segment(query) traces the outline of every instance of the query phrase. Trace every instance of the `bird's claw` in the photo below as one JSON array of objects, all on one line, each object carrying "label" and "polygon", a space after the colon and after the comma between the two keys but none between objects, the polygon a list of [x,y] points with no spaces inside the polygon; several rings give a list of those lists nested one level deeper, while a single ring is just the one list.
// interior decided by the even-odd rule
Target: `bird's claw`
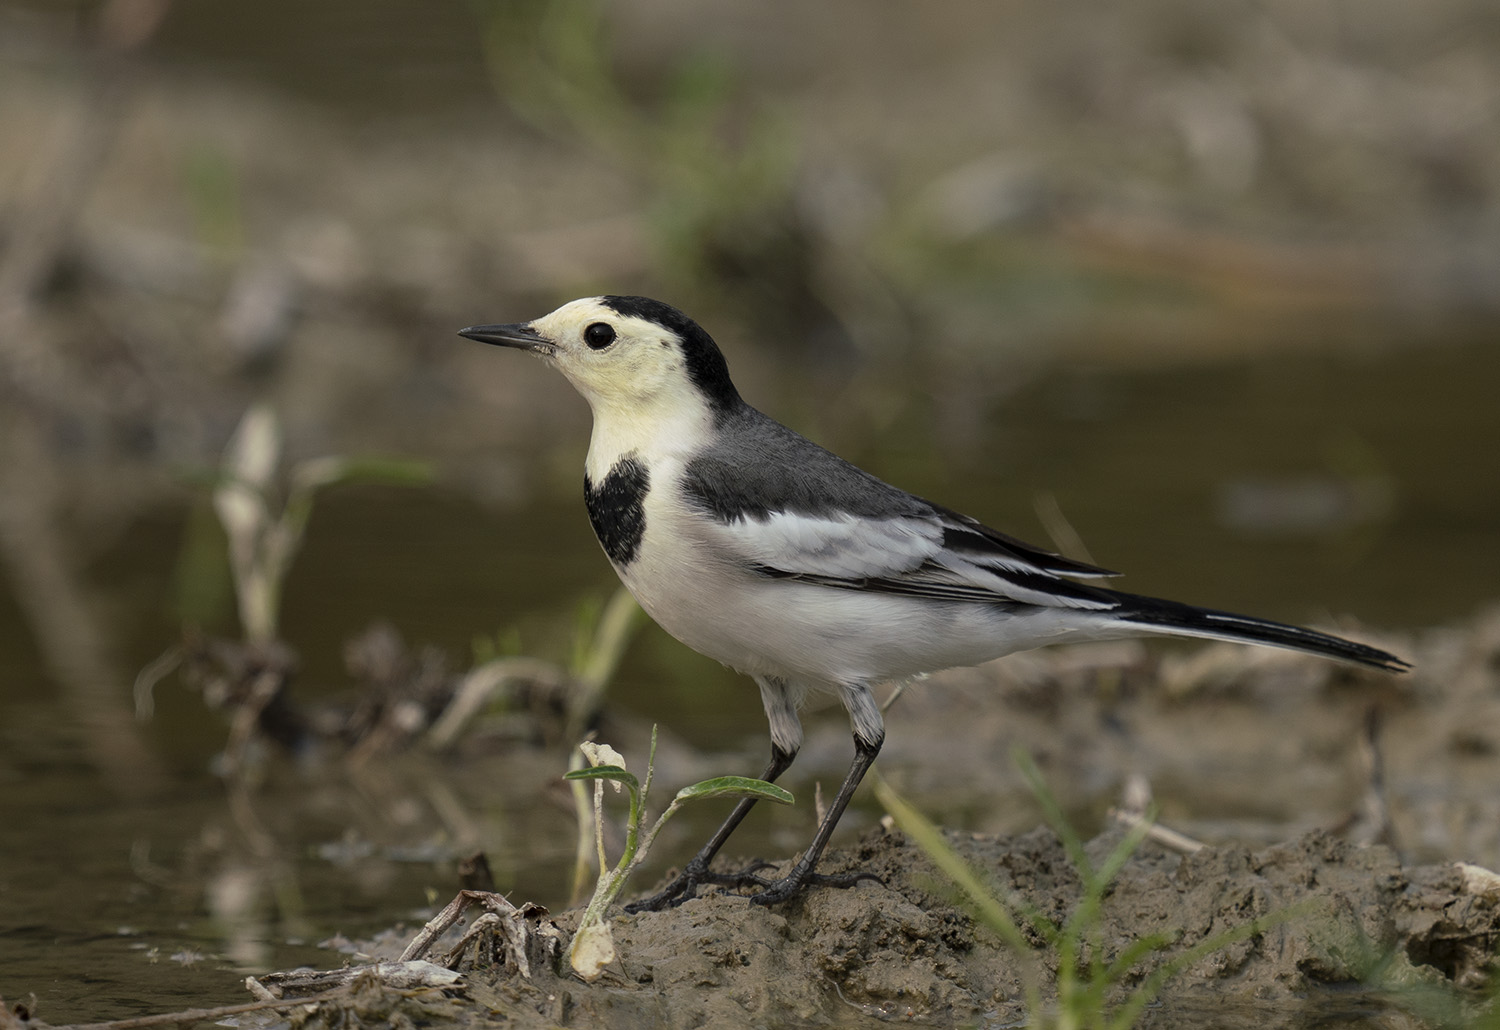
[{"label": "bird's claw", "polygon": [[811,872],[798,876],[795,868],[788,876],[776,881],[765,883],[766,889],[749,897],[749,901],[753,904],[768,906],[780,903],[809,888],[815,887],[841,889],[848,889],[865,880],[877,883],[883,883],[879,876],[870,872],[862,872],[842,874],[823,874]]},{"label": "bird's claw", "polygon": [[751,903],[768,906],[782,902],[810,887],[846,889],[864,880],[882,883],[875,873],[822,874],[814,872],[802,872],[796,867],[785,877],[773,881],[757,875],[758,871],[773,867],[773,863],[757,860],[742,869],[731,872],[716,872],[690,862],[679,875],[657,894],[626,904],[625,911],[630,914],[646,911],[657,911],[678,906],[695,897],[697,888],[708,884],[732,888],[758,887],[763,889],[747,897]]},{"label": "bird's claw", "polygon": [[732,872],[716,872],[694,859],[668,885],[655,895],[627,904],[624,910],[629,914],[647,911],[655,911],[678,906],[695,897],[697,888],[702,885],[713,885],[730,887],[765,886],[771,882],[756,875],[759,870],[772,867],[772,863],[757,859],[743,869]]},{"label": "bird's claw", "polygon": [[649,911],[658,911],[679,905],[695,895],[697,881],[680,874],[660,892],[649,897],[628,903],[623,908],[628,915]]}]

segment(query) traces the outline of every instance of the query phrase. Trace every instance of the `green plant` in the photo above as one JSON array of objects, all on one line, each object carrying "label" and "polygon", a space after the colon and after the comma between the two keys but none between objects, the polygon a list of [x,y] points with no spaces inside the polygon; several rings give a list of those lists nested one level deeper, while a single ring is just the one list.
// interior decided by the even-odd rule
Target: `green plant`
[{"label": "green plant", "polygon": [[[283,471],[281,434],[278,418],[269,404],[255,403],[244,413],[224,452],[218,469],[199,478],[207,487],[213,515],[207,515],[207,505],[195,505],[175,572],[179,611],[188,624],[211,621],[218,613],[225,594],[225,567],[246,647],[265,657],[276,643],[284,585],[305,533],[317,492],[328,485],[357,481],[401,485],[425,482],[431,477],[425,464],[399,459],[326,456],[302,461]],[[138,675],[134,691],[138,718],[150,718],[154,710],[152,693],[157,682],[184,663],[184,648],[173,646]],[[256,713],[281,686],[268,675],[251,693],[259,695],[258,703],[241,707],[245,716],[232,738],[248,732]]]},{"label": "green plant", "polygon": [[183,166],[183,180],[187,202],[193,216],[199,242],[214,256],[227,262],[237,259],[245,252],[245,229],[243,215],[242,191],[237,168],[226,152],[206,144],[200,144],[187,152]]},{"label": "green plant", "polygon": [[553,661],[525,656],[519,627],[513,626],[494,634],[477,636],[473,643],[474,664],[460,682],[450,703],[433,723],[425,738],[426,746],[440,751],[452,746],[473,721],[486,709],[503,707],[518,686],[546,683],[560,691],[565,708],[561,739],[576,740],[599,709],[603,697],[634,634],[644,622],[644,613],[626,589],[620,586],[606,603],[591,597],[579,605],[573,628],[572,650],[566,673]]},{"label": "green plant", "polygon": [[260,402],[248,409],[226,448],[213,492],[213,506],[228,539],[229,563],[240,622],[247,642],[264,645],[276,639],[282,594],[287,575],[304,536],[317,492],[328,485],[355,481],[397,484],[423,483],[430,477],[425,464],[397,459],[325,456],[299,462],[286,471],[283,483],[278,475],[282,459],[280,425],[272,408]]},{"label": "green plant", "polygon": [[[644,785],[625,768],[623,758],[610,746],[586,742],[579,747],[590,767],[572,769],[564,776],[579,789],[590,780],[594,785],[592,819],[587,818],[588,806],[580,805],[581,839],[586,839],[588,827],[592,826],[600,875],[570,947],[570,963],[574,971],[586,981],[596,980],[615,955],[612,935],[605,917],[609,907],[619,896],[631,872],[646,859],[652,844],[667,821],[687,802],[720,798],[755,798],[790,805],[794,799],[789,792],[769,782],[742,776],[716,777],[683,787],[643,836],[642,825],[654,770],[656,731],[654,726]],[[621,856],[613,867],[608,866],[604,841],[602,815],[605,782],[629,793],[630,806],[626,824],[626,840]]]},{"label": "green plant", "polygon": [[475,5],[481,21],[485,56],[498,95],[513,112],[540,130],[577,142],[641,184],[646,196],[647,226],[664,268],[701,292],[714,290],[726,270],[775,277],[804,242],[797,238],[794,196],[798,154],[787,121],[760,104],[740,102],[739,78],[729,60],[714,52],[700,51],[660,63],[660,75],[648,85],[626,82],[611,47],[608,6],[599,0],[488,0]]},{"label": "green plant", "polygon": [[[1250,921],[1177,952],[1161,963],[1117,1003],[1111,1003],[1128,975],[1146,959],[1164,952],[1177,940],[1178,933],[1146,934],[1110,958],[1105,947],[1102,905],[1112,881],[1149,831],[1149,822],[1136,824],[1097,867],[1088,857],[1082,839],[1069,824],[1030,757],[1020,750],[1012,754],[1043,810],[1045,818],[1061,840],[1083,888],[1080,900],[1063,924],[1053,922],[1017,893],[986,882],[943,838],[941,831],[908,803],[877,773],[874,786],[876,796],[903,832],[910,836],[944,875],[954,883],[980,923],[1000,937],[1025,963],[1023,979],[1029,1026],[1069,1029],[1123,1030],[1131,1026],[1172,976],[1208,955],[1240,940],[1256,935],[1302,911],[1296,906]],[[1029,926],[1051,951],[1056,970],[1056,1001],[1050,1012],[1042,999],[1037,950],[1031,943],[1022,925]]]},{"label": "green plant", "polygon": [[1469,986],[1461,987],[1455,980],[1433,975],[1431,967],[1416,971],[1401,948],[1380,949],[1367,938],[1354,942],[1361,952],[1356,954],[1362,984],[1434,1030],[1500,1030],[1500,954],[1491,954],[1486,968],[1482,971],[1483,983],[1477,986],[1472,983],[1473,975],[1460,979]]},{"label": "green plant", "polygon": [[628,590],[621,586],[602,607],[594,600],[580,609],[575,627],[574,645],[569,670],[577,688],[568,697],[567,739],[577,739],[599,708],[603,695],[619,666],[626,648],[645,621],[645,614]]}]

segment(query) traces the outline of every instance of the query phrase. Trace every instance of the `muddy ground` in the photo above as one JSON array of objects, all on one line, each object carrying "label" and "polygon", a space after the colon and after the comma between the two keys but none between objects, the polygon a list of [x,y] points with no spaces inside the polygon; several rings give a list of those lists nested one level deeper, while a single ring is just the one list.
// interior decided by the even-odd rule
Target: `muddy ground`
[{"label": "muddy ground", "polygon": [[[1269,925],[1194,962],[1171,979],[1144,1021],[1157,1026],[1435,1026],[1476,1018],[1500,935],[1500,879],[1495,876],[1494,784],[1500,767],[1500,612],[1454,627],[1375,642],[1414,656],[1418,670],[1402,678],[1380,677],[1297,656],[1213,648],[1161,655],[1146,650],[1062,649],[935,678],[918,691],[892,737],[925,744],[930,761],[910,764],[896,750],[887,775],[917,797],[937,789],[939,745],[961,769],[978,749],[1020,742],[1040,757],[1062,804],[1087,807],[1100,783],[1115,791],[1149,779],[1175,826],[1215,842],[1186,853],[1150,839],[1127,861],[1103,902],[1098,942],[1107,960],[1152,933],[1175,936],[1172,945],[1142,957],[1109,996],[1114,1006],[1171,957],[1216,935],[1270,916]],[[1025,1019],[1028,984],[1051,1006],[1057,994],[1057,954],[1033,928],[1034,958],[1020,956],[980,924],[913,841],[889,826],[869,825],[854,845],[829,853],[825,871],[868,870],[880,879],[848,890],[821,890],[771,911],[715,891],[668,912],[616,917],[613,925],[619,959],[592,985],[576,979],[540,936],[533,942],[530,977],[467,951],[457,962],[465,983],[444,992],[397,992],[363,980],[348,997],[299,1011],[294,1024],[337,1027],[349,1019],[541,1026],[872,1026],[893,1021],[935,1025],[1012,1026]],[[947,841],[997,888],[1060,924],[1081,904],[1083,884],[1056,834],[1045,826],[1018,833],[945,832]],[[411,935],[407,930],[358,947],[360,958],[394,959]],[[950,805],[988,788],[1010,798],[1000,780],[950,779]],[[1097,866],[1125,832],[1108,818],[1086,851]],[[971,689],[988,681],[994,717],[1010,727],[1000,740],[981,716]],[[579,914],[575,910],[532,923],[570,937]]]},{"label": "muddy ground", "polygon": [[[1056,994],[1056,958],[1034,934],[1036,960],[1020,957],[974,921],[920,850],[900,833],[876,831],[829,858],[827,868],[873,870],[883,882],[816,892],[773,911],[721,893],[700,897],[673,911],[619,917],[613,926],[620,959],[593,985],[562,974],[535,949],[529,980],[509,966],[460,961],[465,983],[440,996],[388,990],[366,980],[345,997],[296,1014],[294,1025],[342,1026],[353,1012],[362,1021],[430,1021],[534,1027],[871,1026],[894,1022],[940,1025],[1011,1026],[1024,1022],[1027,978],[1050,1000]],[[1145,934],[1178,933],[1174,945],[1141,961],[1110,996],[1113,1006],[1179,951],[1257,918],[1294,910],[1288,920],[1216,951],[1175,976],[1146,1019],[1146,1026],[1280,1026],[1425,1025],[1406,1011],[1442,1012],[1480,980],[1500,930],[1497,882],[1470,882],[1454,864],[1403,867],[1391,848],[1355,845],[1317,833],[1271,848],[1217,847],[1185,857],[1148,844],[1126,864],[1102,907],[1101,946],[1110,959]],[[1062,921],[1079,902],[1081,884],[1056,835],[1042,828],[1021,836],[948,834],[950,844],[1003,891],[1014,892],[1053,920]],[[1088,845],[1097,862],[1118,840],[1107,834]],[[566,935],[575,927],[576,911],[556,920]]]}]

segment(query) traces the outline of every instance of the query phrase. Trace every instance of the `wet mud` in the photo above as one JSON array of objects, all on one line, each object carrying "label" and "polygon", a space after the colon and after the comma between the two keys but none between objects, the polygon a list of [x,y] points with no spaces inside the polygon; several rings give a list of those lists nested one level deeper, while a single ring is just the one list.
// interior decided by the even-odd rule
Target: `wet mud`
[{"label": "wet mud", "polygon": [[[1028,981],[1047,999],[1056,996],[1057,959],[1044,948],[1022,956],[978,924],[920,850],[899,832],[876,831],[829,859],[828,868],[874,870],[882,880],[847,890],[821,890],[772,911],[719,892],[695,899],[672,911],[619,917],[613,924],[620,959],[593,985],[559,971],[559,957],[534,956],[528,979],[509,965],[460,962],[464,980],[444,1004],[364,982],[346,999],[327,1002],[297,1018],[305,1026],[342,1025],[354,1008],[398,1022],[403,1018],[521,1026],[873,1026],[887,1024],[1007,1026],[1025,1022]],[[1110,960],[1148,933],[1174,933],[1173,944],[1144,958],[1112,991],[1114,1004],[1182,950],[1252,920],[1290,913],[1287,918],[1207,955],[1172,978],[1145,1020],[1147,1026],[1355,1026],[1372,1011],[1383,1012],[1381,1026],[1425,1025],[1403,1011],[1434,992],[1455,1000],[1481,979],[1500,932],[1500,880],[1477,878],[1455,864],[1403,867],[1390,847],[1356,845],[1318,833],[1260,850],[1228,846],[1182,856],[1147,843],[1126,863],[1102,905],[1097,945]],[[1047,829],[1018,836],[947,834],[948,843],[1003,891],[1013,892],[1049,918],[1061,921],[1080,901],[1081,884],[1060,840]],[[1118,841],[1106,834],[1087,845],[1096,861]],[[571,912],[555,922],[565,935],[573,929]]]},{"label": "wet mud", "polygon": [[[1213,843],[1144,841],[1124,864],[1103,898],[1092,944],[1107,965],[1153,934],[1172,942],[1141,954],[1105,993],[1110,1008],[1187,950],[1217,938],[1224,942],[1174,973],[1141,1021],[1147,1026],[1444,1026],[1497,1017],[1488,984],[1500,938],[1500,890],[1490,809],[1500,756],[1500,616],[1489,611],[1460,626],[1381,641],[1417,658],[1415,674],[1381,680],[1301,657],[1211,648],[1152,658],[1121,651],[1062,649],[1019,662],[935,678],[899,723],[895,737],[926,739],[928,763],[888,765],[886,774],[914,794],[934,793],[932,747],[946,739],[949,761],[962,769],[987,738],[984,721],[965,711],[966,689],[985,677],[1004,698],[1009,730],[1045,760],[1060,800],[1071,806],[1120,787],[1128,772],[1152,783],[1171,823]],[[715,890],[667,912],[617,916],[612,923],[618,958],[594,984],[569,974],[561,947],[576,927],[577,909],[542,921],[527,977],[506,962],[465,953],[447,1017],[460,1022],[525,1026],[734,1026],[1019,1025],[1029,1019],[1027,989],[1047,1008],[1059,997],[1059,952],[1022,918],[1033,950],[1017,952],[983,924],[916,843],[895,828],[870,823],[855,844],[829,852],[824,872],[870,871],[879,878],[846,890],[819,890],[770,910]],[[1062,841],[1046,826],[1015,833],[945,830],[945,840],[1002,896],[1060,925],[1085,902],[1085,887]],[[1121,841],[1124,825],[1107,820],[1085,850],[1096,869]],[[305,1017],[309,1025],[337,1025],[343,1003],[329,1002]],[[959,779],[948,782],[952,799],[996,785]],[[367,982],[361,989],[392,1004],[417,1003]],[[368,953],[393,958],[405,939],[394,940]]]}]

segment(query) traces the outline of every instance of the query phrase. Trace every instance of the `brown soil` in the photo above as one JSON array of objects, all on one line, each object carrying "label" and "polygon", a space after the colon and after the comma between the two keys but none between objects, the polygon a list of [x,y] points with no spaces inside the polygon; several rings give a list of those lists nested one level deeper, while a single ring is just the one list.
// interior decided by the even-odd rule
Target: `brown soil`
[{"label": "brown soil", "polygon": [[[873,1026],[893,1021],[937,1025],[1015,1026],[1025,1018],[1024,985],[1031,976],[1045,998],[1056,997],[1055,955],[1042,947],[1029,962],[974,923],[921,852],[900,833],[876,831],[828,862],[830,869],[861,868],[877,872],[884,882],[845,890],[823,890],[773,911],[721,893],[698,898],[673,911],[619,917],[613,925],[620,960],[594,985],[557,973],[557,963],[534,962],[529,981],[507,967],[468,968],[464,1003],[446,1009],[453,1020],[524,1026]],[[1208,955],[1173,978],[1147,1022],[1156,1025],[1275,1026],[1340,1025],[1381,1009],[1383,1026],[1416,1025],[1400,1009],[1460,997],[1459,987],[1481,976],[1500,931],[1495,883],[1486,894],[1452,864],[1404,868],[1387,846],[1355,846],[1317,833],[1269,849],[1209,848],[1186,858],[1148,844],[1127,862],[1103,904],[1098,941],[1107,959],[1150,932],[1178,932],[1173,945],[1144,959],[1111,995],[1113,1003],[1179,951],[1256,918],[1293,910],[1290,918]],[[1018,837],[949,834],[949,843],[1004,890],[1013,891],[1054,921],[1064,920],[1080,899],[1080,883],[1058,837],[1044,828]],[[336,1024],[353,1002],[325,1003],[308,1025]],[[1111,834],[1087,845],[1095,862],[1118,842]],[[410,1002],[388,991],[383,1018]],[[366,984],[361,1004],[367,1018],[378,989]],[[557,921],[567,934],[577,916],[573,912]],[[422,1001],[422,1019],[438,1015]]]},{"label": "brown soil", "polygon": [[[924,806],[941,795],[976,824],[997,822],[983,806],[963,807],[986,791],[1018,805],[1004,748],[1021,742],[1037,757],[1060,801],[1071,812],[1116,795],[1131,774],[1150,780],[1170,823],[1212,843],[1186,856],[1149,840],[1126,862],[1102,903],[1097,945],[1107,961],[1149,934],[1172,934],[1173,942],[1134,965],[1108,996],[1113,1007],[1171,957],[1220,934],[1272,917],[1259,931],[1215,950],[1172,976],[1144,1022],[1160,1026],[1433,1026],[1473,1018],[1500,939],[1500,878],[1480,867],[1496,868],[1493,786],[1500,774],[1500,615],[1489,611],[1463,625],[1381,643],[1417,660],[1415,673],[1379,678],[1293,655],[1212,647],[1162,659],[1149,652],[1061,649],[932,678],[892,712],[894,749],[884,773]],[[1057,996],[1057,954],[1033,931],[1034,956],[1020,956],[977,922],[917,846],[897,831],[868,825],[857,844],[828,854],[823,871],[871,870],[881,882],[815,892],[770,911],[728,894],[710,893],[671,911],[614,918],[617,961],[592,985],[565,972],[565,959],[536,952],[528,980],[504,965],[461,966],[467,984],[445,1013],[455,1020],[523,1026],[871,1026],[892,1021],[937,1025],[1011,1026],[1025,1019],[1028,983],[1049,1006]],[[1066,920],[1084,897],[1079,875],[1053,831],[1042,828],[1014,834],[948,831],[947,841],[997,888],[1058,924]],[[1096,867],[1120,840],[1116,824],[1085,847]],[[366,983],[363,1005],[418,1005]],[[309,1016],[315,1025],[340,1021],[338,1004]],[[565,941],[577,924],[574,910],[555,919]],[[825,772],[815,732],[810,765]]]}]

